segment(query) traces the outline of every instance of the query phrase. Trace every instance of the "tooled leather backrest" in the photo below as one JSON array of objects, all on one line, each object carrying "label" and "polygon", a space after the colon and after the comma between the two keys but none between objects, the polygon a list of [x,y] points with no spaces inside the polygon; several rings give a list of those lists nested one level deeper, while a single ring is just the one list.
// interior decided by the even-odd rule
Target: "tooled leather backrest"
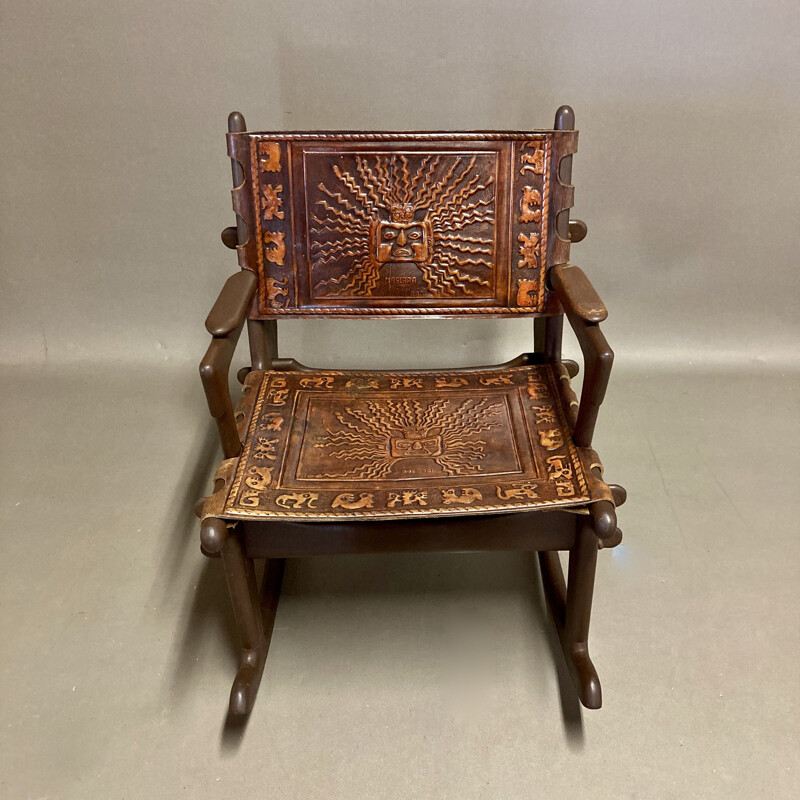
[{"label": "tooled leather backrest", "polygon": [[521,132],[441,133],[269,133],[235,132],[228,134],[229,156],[243,169],[243,182],[233,190],[233,206],[239,217],[239,263],[258,276],[258,293],[250,316],[258,319],[288,316],[535,315],[551,310],[544,278],[548,267],[569,260],[569,241],[556,235],[557,213],[572,206],[574,188],[559,181],[559,161],[577,150],[577,131],[567,130]]}]

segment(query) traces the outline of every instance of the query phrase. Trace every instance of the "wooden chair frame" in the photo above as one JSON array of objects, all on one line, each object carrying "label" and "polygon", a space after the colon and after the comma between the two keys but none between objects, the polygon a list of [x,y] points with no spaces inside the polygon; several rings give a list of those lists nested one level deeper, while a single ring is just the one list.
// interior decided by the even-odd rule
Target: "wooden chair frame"
[{"label": "wooden chair frame", "polygon": [[[580,513],[568,510],[518,512],[491,516],[343,522],[234,521],[207,515],[201,523],[201,544],[204,555],[221,558],[241,643],[241,663],[230,696],[230,713],[237,715],[249,714],[255,699],[269,647],[286,558],[326,554],[419,551],[474,551],[497,550],[538,551],[545,593],[564,656],[582,704],[590,709],[601,707],[601,686],[588,652],[588,636],[598,548],[614,546],[621,540],[614,509],[625,501],[625,489],[609,484],[613,500],[594,501]],[[599,326],[608,313],[581,268],[563,263],[549,268],[548,283],[560,306],[554,314],[534,318],[534,349],[509,364],[563,363],[572,377],[579,371],[576,363],[562,360],[561,345],[564,313],[576,335],[585,361],[585,376],[579,404],[569,412],[574,444],[590,449],[598,414],[608,382],[614,355]],[[277,356],[277,320],[247,318],[257,290],[255,274],[245,269],[228,279],[205,324],[213,339],[199,367],[211,414],[217,423],[225,459],[236,458],[242,451],[242,440],[229,388],[229,372],[235,349],[246,322],[251,363],[239,376],[242,381],[250,370],[297,370],[297,363]],[[568,211],[560,213],[557,222],[560,237],[576,243],[586,236],[586,226],[581,221],[570,221]],[[233,248],[248,235],[240,216],[236,227],[223,230],[223,243]],[[557,111],[555,130],[574,130],[574,113],[565,105]],[[243,116],[235,113],[229,117],[229,131],[246,131]],[[571,183],[571,155],[561,162],[561,180]],[[254,567],[255,558],[266,558],[260,591]],[[241,165],[233,161],[233,186],[241,185],[244,177]],[[558,551],[569,552],[568,580],[563,576]],[[598,459],[590,468],[599,481],[602,469]]]}]

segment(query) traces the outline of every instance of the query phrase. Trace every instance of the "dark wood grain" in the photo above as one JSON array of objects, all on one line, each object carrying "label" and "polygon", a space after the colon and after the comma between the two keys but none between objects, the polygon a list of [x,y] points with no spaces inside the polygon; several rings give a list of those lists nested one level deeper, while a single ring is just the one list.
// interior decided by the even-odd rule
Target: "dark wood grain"
[{"label": "dark wood grain", "polygon": [[551,285],[557,292],[559,298],[568,314],[573,314],[587,322],[594,323],[599,323],[607,319],[608,313],[606,308],[589,279],[581,268],[573,265],[559,265],[552,268],[550,275]]},{"label": "dark wood grain", "polygon": [[228,278],[205,322],[206,329],[214,337],[226,336],[242,324],[246,317],[247,312],[256,291],[257,283],[254,275],[246,271],[241,271]]}]

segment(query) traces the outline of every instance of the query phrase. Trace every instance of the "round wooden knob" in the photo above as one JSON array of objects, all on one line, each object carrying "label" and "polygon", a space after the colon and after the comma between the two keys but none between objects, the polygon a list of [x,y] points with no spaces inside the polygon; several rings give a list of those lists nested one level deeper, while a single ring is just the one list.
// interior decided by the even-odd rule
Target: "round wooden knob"
[{"label": "round wooden knob", "polygon": [[571,243],[577,243],[582,241],[586,237],[588,230],[586,223],[581,220],[575,219],[577,220],[570,220],[569,225],[569,238]]},{"label": "round wooden knob", "polygon": [[235,249],[238,244],[238,233],[236,227],[226,227],[221,233],[221,239],[224,245],[230,249]]}]

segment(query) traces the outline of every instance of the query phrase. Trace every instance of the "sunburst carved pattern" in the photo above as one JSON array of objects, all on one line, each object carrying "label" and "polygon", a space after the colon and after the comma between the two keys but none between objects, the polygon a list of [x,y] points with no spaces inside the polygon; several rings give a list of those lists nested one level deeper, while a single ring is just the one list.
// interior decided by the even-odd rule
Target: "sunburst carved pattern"
[{"label": "sunburst carved pattern", "polygon": [[340,472],[313,476],[320,478],[380,479],[387,477],[400,462],[413,474],[422,461],[435,463],[446,476],[474,475],[482,471],[480,463],[484,458],[486,442],[478,435],[499,425],[495,418],[501,414],[503,404],[484,399],[465,399],[456,405],[443,398],[428,402],[416,400],[392,400],[368,401],[361,406],[352,405],[334,413],[340,425],[337,430],[326,426],[326,437],[313,446],[325,449],[326,455],[354,465]]},{"label": "sunburst carved pattern", "polygon": [[320,296],[355,296],[368,297],[402,295],[441,297],[485,296],[491,293],[494,247],[495,200],[494,196],[493,155],[413,154],[358,154],[332,166],[333,176],[317,185],[317,199],[310,199],[309,234],[315,295]]}]

